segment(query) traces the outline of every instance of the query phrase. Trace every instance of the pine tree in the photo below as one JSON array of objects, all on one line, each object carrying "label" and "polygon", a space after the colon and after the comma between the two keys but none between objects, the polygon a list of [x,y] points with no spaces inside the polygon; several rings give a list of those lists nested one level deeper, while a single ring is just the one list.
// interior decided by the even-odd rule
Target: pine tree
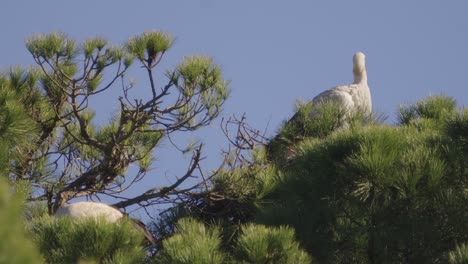
[{"label": "pine tree", "polygon": [[0,263],[11,264],[25,264],[42,263],[40,254],[30,239],[29,241],[25,223],[22,218],[24,206],[24,201],[29,189],[26,183],[18,182],[10,182],[8,176],[11,171],[9,165],[12,160],[19,160],[22,156],[22,152],[29,147],[29,140],[36,137],[34,126],[31,126],[31,120],[28,116],[25,109],[22,104],[22,99],[17,90],[10,90],[12,83],[20,81],[14,77],[18,77],[18,69],[11,69],[9,73],[5,76],[0,76],[0,238]]},{"label": "pine tree", "polygon": [[117,223],[109,223],[102,219],[86,219],[78,221],[67,217],[56,219],[47,216],[43,216],[35,219],[31,230],[41,252],[45,258],[47,263],[77,263],[81,261],[86,261],[86,263],[142,263],[145,258],[145,250],[143,246],[143,234],[128,220]]},{"label": "pine tree", "polygon": [[[294,149],[295,156],[283,151],[274,152],[270,157],[249,165],[221,173],[214,179],[213,192],[217,195],[211,198],[207,196],[179,208],[183,215],[192,215],[208,224],[225,219],[236,219],[223,227],[224,237],[238,237],[242,224],[250,222],[273,226],[289,226],[295,229],[298,241],[320,263],[443,263],[463,259],[463,246],[453,250],[458,243],[466,243],[468,236],[467,211],[468,198],[466,194],[467,182],[468,111],[457,108],[454,99],[443,96],[435,96],[402,108],[398,117],[399,123],[395,125],[364,121],[351,122],[348,129],[327,130],[331,115],[293,124],[287,123],[280,135],[287,137],[280,141],[276,138],[274,144],[286,144],[287,148]],[[249,213],[247,218],[236,218],[239,211]],[[227,240],[227,245],[236,245],[236,239]],[[260,233],[252,231],[252,237],[259,237]],[[303,129],[297,130],[291,125],[300,125]],[[307,129],[308,122],[316,122]],[[325,111],[325,116],[334,113]],[[288,133],[294,130],[302,133]],[[295,137],[288,140],[288,135]]]},{"label": "pine tree", "polygon": [[[26,211],[27,224],[19,220],[24,208],[46,207],[47,215],[74,198],[118,194],[149,173],[160,142],[177,132],[189,132],[207,125],[218,116],[229,93],[228,83],[212,59],[205,57],[187,57],[175,68],[165,72],[166,83],[161,86],[155,80],[161,61],[172,45],[173,39],[169,34],[155,31],[132,37],[122,46],[113,45],[101,37],[79,43],[60,33],[33,36],[26,44],[39,68],[26,70],[12,68],[0,77],[0,189],[0,232],[4,239],[0,245],[0,261],[27,263],[42,262],[33,244],[24,238],[28,231],[47,263],[139,263],[143,261],[159,263],[312,263],[312,258],[321,263],[465,263],[468,238],[467,182],[468,162],[468,109],[459,109],[452,97],[434,96],[400,109],[397,124],[391,125],[357,115],[349,117],[332,105],[322,105],[321,114],[309,119],[307,105],[299,107],[297,115],[283,126],[277,137],[262,146],[259,134],[240,120],[233,120],[237,130],[234,137],[224,129],[232,148],[225,157],[225,166],[185,189],[178,188],[200,170],[202,144],[188,145],[181,153],[193,152],[186,173],[167,186],[156,186],[135,197],[122,199],[113,205],[120,208],[143,203],[149,206],[170,200],[178,202],[153,225],[161,240],[154,256],[146,255],[141,243],[141,234],[125,221],[113,225],[92,221],[54,220],[48,216]],[[107,124],[97,126],[90,102],[94,97],[116,87],[121,88],[121,96],[116,102],[119,108]],[[131,96],[134,84],[126,79],[131,69],[143,70],[148,78],[148,95],[145,99]],[[137,167],[136,174],[126,172],[131,164]]]},{"label": "pine tree", "polygon": [[[163,140],[180,131],[190,132],[207,125],[218,116],[229,93],[228,82],[224,80],[220,69],[211,58],[200,56],[185,57],[176,68],[166,71],[164,85],[157,87],[164,80],[156,81],[160,69],[160,63],[173,44],[173,36],[155,30],[132,37],[122,46],[114,45],[102,38],[93,38],[79,43],[62,33],[53,33],[34,36],[27,40],[26,45],[38,67],[30,70],[13,69],[3,78],[1,107],[13,109],[12,100],[5,101],[7,97],[15,97],[21,106],[23,115],[28,118],[27,126],[37,128],[37,137],[29,139],[30,144],[21,152],[23,156],[12,161],[14,167],[9,176],[14,181],[26,180],[32,183],[35,194],[34,200],[46,202],[50,213],[74,198],[109,195],[115,197],[128,188],[135,182],[145,177],[153,166],[155,151]],[[186,174],[175,179],[173,184],[166,186],[154,186],[141,195],[116,201],[114,206],[122,208],[141,203],[156,204],[167,197],[180,197],[188,195],[175,190],[188,178],[193,177],[201,159],[202,144],[198,143],[181,150],[182,154],[193,152]],[[109,116],[110,122],[98,125],[94,120],[96,114],[90,102],[97,96],[111,91],[122,94],[115,102],[120,110]],[[135,83],[127,79],[127,73],[137,69],[144,71],[148,78],[147,87],[149,96],[139,98],[133,95]],[[4,122],[9,122],[10,114],[20,114],[11,110],[3,115]],[[136,173],[127,173],[128,166],[136,166]],[[22,124],[13,124],[10,129]]]},{"label": "pine tree", "polygon": [[42,258],[32,241],[28,239],[28,235],[26,230],[26,226],[22,218],[22,214],[24,205],[24,193],[17,191],[12,192],[8,185],[4,179],[0,179],[0,235],[1,239],[0,244],[0,263],[5,264],[28,264],[43,263],[41,260]]},{"label": "pine tree", "polygon": [[178,264],[187,263],[207,264],[224,263],[249,263],[253,264],[272,263],[282,264],[293,263],[311,263],[311,258],[305,251],[301,250],[297,242],[295,242],[295,235],[293,230],[287,227],[271,228],[259,225],[248,224],[241,227],[241,233],[236,240],[229,247],[222,247],[221,231],[219,226],[214,225],[208,226],[191,218],[184,218],[178,221],[174,235],[165,240],[160,254],[156,256],[156,263]]},{"label": "pine tree", "polygon": [[[151,31],[130,38],[122,45],[115,45],[100,37],[86,40],[80,43],[61,33],[35,35],[26,41],[26,46],[38,67],[25,70],[17,67],[3,74],[0,79],[0,157],[2,177],[8,179],[16,188],[22,184],[31,186],[30,192],[25,193],[26,204],[33,209],[25,214],[30,218],[43,214],[38,208],[45,206],[50,215],[73,198],[109,195],[114,198],[150,173],[154,165],[154,156],[161,142],[177,132],[188,133],[210,124],[219,114],[225,101],[229,95],[229,83],[224,80],[220,69],[211,58],[203,56],[188,56],[177,66],[164,72],[160,67],[160,63],[173,44],[173,37],[165,32]],[[64,220],[50,221],[39,224],[33,219],[28,219],[34,223],[32,231],[47,261],[59,263],[82,260],[104,263],[123,260],[135,250],[126,246],[127,241],[140,245],[129,233],[119,229],[124,223],[110,228],[87,223],[84,227]],[[148,190],[132,198],[119,198],[113,206],[120,208],[145,203],[148,207],[172,199],[189,199],[191,193],[178,189],[189,178],[195,178],[199,169],[203,144],[199,142],[180,150],[182,154],[193,153],[186,172],[167,186],[153,186]],[[94,118],[96,114],[90,101],[111,90],[121,93],[119,99],[114,102],[120,110],[108,116],[109,122],[98,125]],[[126,77],[132,71],[143,70],[147,77],[147,96],[140,98],[134,94],[136,84]],[[115,243],[103,248],[76,250],[86,237],[86,244],[95,246],[108,244],[109,239],[91,236],[98,233],[109,236],[123,234],[124,244],[118,244],[118,239],[112,238]],[[199,177],[200,181],[193,183],[192,189],[202,185],[204,179]],[[129,166],[135,166],[136,172],[128,172]],[[74,228],[63,229],[63,225]],[[164,73],[159,81],[160,72]]]}]

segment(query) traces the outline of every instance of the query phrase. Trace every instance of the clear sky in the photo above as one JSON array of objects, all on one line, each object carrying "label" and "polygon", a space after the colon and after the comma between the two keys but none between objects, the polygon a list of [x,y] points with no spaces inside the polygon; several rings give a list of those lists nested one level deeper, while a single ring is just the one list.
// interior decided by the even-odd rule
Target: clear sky
[{"label": "clear sky", "polygon": [[[24,45],[24,40],[33,34],[61,31],[78,40],[101,35],[116,43],[123,43],[127,38],[148,30],[164,30],[176,36],[176,43],[166,57],[164,67],[174,67],[185,55],[202,54],[212,56],[222,67],[225,77],[231,81],[232,95],[225,107],[224,116],[246,113],[249,123],[273,136],[281,122],[292,115],[292,106],[297,99],[310,99],[325,89],[352,82],[352,56],[357,51],[363,51],[367,56],[367,70],[373,101],[374,111],[388,115],[391,123],[400,104],[411,103],[430,95],[444,94],[455,97],[460,106],[468,106],[468,0],[436,1],[432,0],[406,1],[345,0],[339,1],[220,0],[112,1],[60,1],[56,0],[44,1],[4,0],[0,6],[0,23],[2,30],[0,57],[0,68],[4,69],[13,64],[29,65],[34,62]],[[226,146],[219,129],[219,119],[211,127],[195,136],[207,143],[206,169],[215,167],[222,146]],[[157,156],[158,165],[154,177],[169,180],[185,167],[188,160],[171,155]],[[116,102],[102,99],[96,106],[103,116],[115,109]],[[138,193],[157,184],[152,180],[140,184],[134,192]],[[145,79],[137,79],[137,89],[147,89]]]}]

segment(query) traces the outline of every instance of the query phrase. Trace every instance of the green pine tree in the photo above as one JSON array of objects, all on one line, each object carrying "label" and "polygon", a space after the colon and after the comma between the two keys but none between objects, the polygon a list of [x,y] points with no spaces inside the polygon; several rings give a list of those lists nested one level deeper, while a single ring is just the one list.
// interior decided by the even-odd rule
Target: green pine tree
[{"label": "green pine tree", "polygon": [[[141,244],[141,234],[126,221],[111,225],[94,221],[54,220],[47,216],[73,198],[97,195],[115,195],[116,191],[130,188],[134,182],[148,175],[160,143],[174,133],[193,131],[209,124],[218,116],[230,91],[219,67],[208,57],[186,57],[179,65],[165,73],[165,84],[156,80],[161,61],[172,46],[173,38],[167,33],[156,31],[133,36],[122,46],[113,45],[103,38],[93,38],[79,43],[60,33],[36,35],[25,44],[39,68],[26,70],[12,68],[0,76],[0,179],[0,235],[0,263],[41,263],[42,259],[31,241],[25,238],[30,234],[47,263],[140,263],[144,261],[159,263],[311,263],[313,258],[320,263],[465,263],[468,234],[467,186],[468,158],[468,109],[459,109],[452,97],[434,96],[400,109],[396,124],[390,125],[360,116],[348,116],[335,105],[321,105],[319,115],[309,118],[310,105],[298,106],[298,112],[265,147],[255,145],[256,140],[245,138],[225,159],[227,166],[185,190],[178,188],[200,168],[202,144],[190,144],[179,151],[193,154],[186,173],[167,186],[156,186],[139,195],[115,203],[120,208],[143,203],[155,204],[172,200],[178,202],[154,225],[162,240],[154,256],[147,256]],[[90,101],[116,87],[123,91],[116,103],[119,109],[106,124],[97,125]],[[148,97],[135,99],[132,94],[135,84],[126,79],[131,69],[142,70],[148,76]],[[136,173],[127,173],[130,165],[137,167]],[[251,158],[244,155],[250,148]]]},{"label": "green pine tree", "polygon": [[143,263],[146,254],[143,245],[143,235],[141,231],[135,228],[131,221],[127,220],[116,223],[109,223],[102,219],[92,219],[78,220],[66,217],[57,219],[47,216],[36,218],[32,226],[32,232],[40,250],[45,258],[47,263],[77,263],[81,261],[86,261],[86,263]]},{"label": "green pine tree", "polygon": [[40,255],[34,244],[29,240],[26,225],[22,218],[25,198],[29,189],[27,185],[21,182],[10,182],[8,176],[12,171],[9,165],[12,160],[19,160],[23,157],[22,153],[29,148],[29,141],[37,137],[35,127],[31,125],[31,121],[23,104],[21,95],[18,90],[12,90],[11,87],[23,82],[23,80],[30,80],[31,76],[20,76],[18,70],[12,68],[10,72],[0,77],[0,238],[0,263],[11,264],[23,264],[43,263]]},{"label": "green pine tree", "polygon": [[[11,163],[13,167],[9,176],[14,181],[26,180],[32,183],[35,195],[34,200],[46,203],[50,213],[74,198],[96,195],[115,195],[131,187],[134,182],[146,176],[153,167],[156,151],[163,140],[180,131],[190,132],[210,124],[219,114],[225,101],[229,95],[229,83],[224,80],[219,66],[210,58],[203,56],[186,56],[179,65],[166,71],[160,81],[155,79],[161,75],[160,63],[172,46],[174,38],[169,34],[158,31],[151,31],[132,37],[122,45],[115,45],[102,38],[92,38],[79,43],[62,33],[35,35],[26,41],[26,46],[38,67],[30,70],[13,69],[3,77],[0,83],[0,108],[4,109],[0,121],[6,123],[11,122],[13,115],[22,115],[28,120],[21,123],[15,123],[4,127],[9,129],[36,128],[38,137],[26,139],[29,143]],[[196,143],[180,149],[181,153],[193,153],[186,176],[182,176],[166,187],[153,186],[146,192],[129,199],[123,199],[114,205],[121,208],[144,202],[157,203],[169,196],[180,198],[182,194],[174,190],[193,174],[201,159],[202,143]],[[95,119],[96,114],[90,102],[111,90],[121,94],[114,104],[119,110],[108,116],[109,121],[98,125]],[[134,92],[136,84],[126,76],[136,70],[141,70],[147,75],[147,95],[140,98]],[[134,166],[137,172],[127,173],[129,166]],[[13,136],[10,142],[15,142]]]},{"label": "green pine tree", "polygon": [[24,203],[24,198],[25,194],[19,191],[14,191],[12,192],[10,187],[4,179],[0,179],[0,251],[0,264],[30,264],[43,263],[43,262],[38,250],[29,238],[25,223],[22,218]]},{"label": "green pine tree", "polygon": [[[229,93],[229,83],[224,79],[219,66],[206,56],[186,56],[175,68],[164,71],[159,64],[173,45],[173,36],[159,31],[151,31],[132,37],[122,45],[115,45],[100,37],[78,42],[61,33],[40,34],[32,37],[26,41],[26,46],[38,67],[25,70],[17,67],[0,75],[0,176],[9,181],[13,189],[29,185],[31,190],[24,193],[27,210],[25,217],[32,226],[31,232],[47,262],[64,263],[86,261],[104,263],[124,262],[141,263],[141,241],[126,229],[127,224],[104,226],[67,220],[49,221],[44,213],[53,214],[58,208],[74,198],[109,195],[114,197],[148,175],[154,167],[154,157],[161,142],[175,133],[182,132],[188,133],[208,125],[218,116]],[[203,144],[198,142],[180,150],[182,154],[193,153],[186,174],[176,178],[173,183],[163,187],[153,186],[148,190],[131,198],[116,201],[114,207],[123,208],[145,202],[151,205],[173,199],[190,199],[186,193],[178,191],[178,187],[188,179],[193,178],[195,169],[199,169]],[[108,116],[110,121],[98,124],[94,119],[96,115],[90,102],[111,90],[120,92],[120,97],[114,101],[119,110]],[[140,97],[134,92],[136,83],[126,77],[139,69],[147,75],[147,95]],[[128,173],[130,165],[137,169]],[[193,185],[198,186],[203,179]]]},{"label": "green pine tree", "polygon": [[[288,226],[295,229],[298,241],[303,248],[320,263],[442,263],[462,258],[462,247],[447,255],[459,242],[466,243],[468,231],[467,198],[468,111],[457,108],[453,99],[445,96],[435,96],[402,108],[398,117],[399,123],[391,126],[377,122],[351,122],[347,129],[330,130],[328,124],[335,113],[326,111],[316,119],[286,124],[280,135],[286,139],[275,138],[273,144],[282,144],[296,152],[292,156],[283,151],[273,152],[251,164],[220,173],[213,181],[213,191],[192,203],[177,206],[180,215],[190,215],[207,223],[223,222],[222,236],[227,247],[235,245],[244,223],[259,223],[269,226]],[[251,238],[260,238],[262,231],[252,230]],[[298,125],[303,127],[298,130],[290,127]],[[280,254],[278,248],[272,254]],[[317,122],[307,127],[308,122]],[[262,248],[260,241],[256,248]]]}]

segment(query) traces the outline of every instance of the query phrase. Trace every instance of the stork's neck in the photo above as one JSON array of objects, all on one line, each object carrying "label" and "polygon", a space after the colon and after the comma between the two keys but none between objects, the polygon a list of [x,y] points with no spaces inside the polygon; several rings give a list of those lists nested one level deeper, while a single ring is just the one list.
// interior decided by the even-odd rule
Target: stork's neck
[{"label": "stork's neck", "polygon": [[367,84],[367,76],[365,59],[365,55],[361,52],[358,52],[354,55],[353,60],[353,66],[354,80],[354,84]]},{"label": "stork's neck", "polygon": [[366,67],[363,67],[359,69],[355,68],[353,71],[354,75],[354,80],[353,84],[367,84],[367,72],[365,68]]}]

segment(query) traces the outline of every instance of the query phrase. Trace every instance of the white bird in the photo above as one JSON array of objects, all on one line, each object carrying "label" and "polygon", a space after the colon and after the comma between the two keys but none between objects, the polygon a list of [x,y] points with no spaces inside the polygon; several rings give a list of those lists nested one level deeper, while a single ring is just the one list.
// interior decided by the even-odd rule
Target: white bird
[{"label": "white bird", "polygon": [[347,114],[360,113],[367,117],[371,115],[372,111],[372,103],[370,90],[367,81],[367,74],[365,62],[365,55],[361,52],[357,52],[353,58],[353,66],[354,82],[349,85],[338,86],[325,91],[313,98],[312,103],[327,102],[332,102],[337,104],[345,110]]},{"label": "white bird", "polygon": [[103,203],[93,202],[77,202],[70,204],[66,205],[63,207],[58,209],[54,215],[55,217],[67,216],[78,219],[92,218],[96,219],[101,218],[106,220],[111,223],[116,222],[124,216],[122,212],[115,208]]},{"label": "white bird", "polygon": [[[361,52],[357,52],[353,58],[353,65],[354,83],[347,85],[337,86],[321,93],[312,99],[310,103],[311,107],[309,114],[309,118],[313,118],[320,114],[322,103],[331,103],[342,109],[345,115],[344,123],[338,123],[336,128],[346,128],[348,125],[346,119],[354,114],[359,113],[365,118],[370,117],[372,112],[372,103],[370,90],[367,81],[367,75],[365,59],[365,55]],[[294,150],[291,146],[291,142],[295,139],[288,138],[284,138],[281,133],[272,139],[267,147],[275,149],[278,143],[283,146],[287,146],[287,155],[288,159],[294,156]],[[301,124],[303,121],[300,113],[298,112],[285,124]],[[270,143],[272,142],[276,142],[272,145]]]},{"label": "white bird", "polygon": [[[106,204],[97,202],[85,202],[78,202],[66,205],[60,208],[55,212],[54,217],[62,217],[66,216],[77,219],[104,219],[110,223],[114,223],[122,219],[125,215],[120,211],[118,209]],[[146,227],[144,223],[138,220],[133,218],[129,218],[137,229],[141,230],[144,234],[148,242],[154,245],[157,243],[157,239]]]}]

